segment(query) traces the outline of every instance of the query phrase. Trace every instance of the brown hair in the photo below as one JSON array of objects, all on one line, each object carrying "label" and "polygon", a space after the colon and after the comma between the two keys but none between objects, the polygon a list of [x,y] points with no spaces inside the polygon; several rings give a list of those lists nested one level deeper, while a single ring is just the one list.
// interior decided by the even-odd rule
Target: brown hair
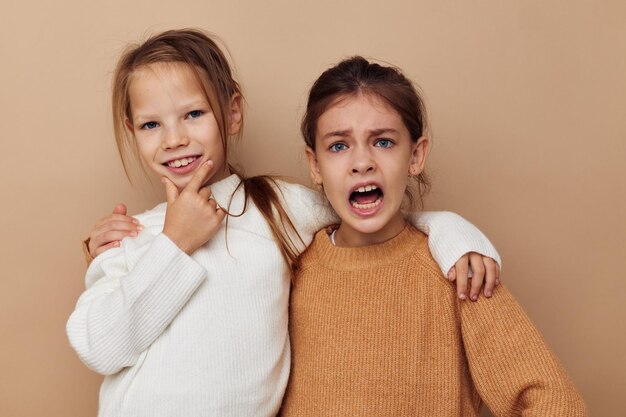
[{"label": "brown hair", "polygon": [[[228,60],[218,45],[208,34],[196,29],[168,30],[151,37],[143,43],[129,46],[120,58],[113,77],[112,96],[112,107],[114,131],[118,149],[127,177],[132,181],[129,169],[130,161],[141,161],[134,136],[126,127],[126,120],[132,120],[132,109],[130,105],[129,88],[133,73],[141,67],[157,63],[185,63],[193,71],[205,94],[217,121],[221,136],[224,154],[228,155],[227,151],[229,135],[229,113],[223,109],[229,109],[232,97],[236,94],[242,95],[240,87],[234,78]],[[265,176],[246,178],[230,165],[231,170],[243,178],[238,187],[244,186],[246,204],[242,212],[236,215],[228,214],[236,217],[242,215],[247,208],[248,198],[252,200],[268,223],[284,259],[293,270],[298,251],[291,236],[295,236],[302,241],[281,203],[275,190],[278,186],[273,178]]]},{"label": "brown hair", "polygon": [[[416,142],[427,130],[427,119],[424,103],[413,84],[398,68],[372,63],[360,56],[354,56],[340,62],[320,75],[311,88],[308,99],[306,111],[301,124],[301,131],[306,144],[315,151],[315,139],[318,119],[338,99],[359,94],[370,94],[379,97],[399,114],[408,130],[412,141]],[[424,171],[416,177],[420,206],[423,198],[430,188],[430,181]],[[407,195],[412,205],[414,198],[408,188]]]}]

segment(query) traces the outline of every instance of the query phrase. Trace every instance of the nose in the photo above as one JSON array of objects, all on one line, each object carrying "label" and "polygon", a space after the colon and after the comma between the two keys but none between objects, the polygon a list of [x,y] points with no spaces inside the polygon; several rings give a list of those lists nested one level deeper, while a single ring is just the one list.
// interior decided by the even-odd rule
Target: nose
[{"label": "nose", "polygon": [[165,150],[170,150],[185,146],[187,146],[189,143],[188,135],[183,128],[177,125],[169,128],[164,131],[165,136],[162,141],[162,148]]},{"label": "nose", "polygon": [[376,164],[370,150],[367,148],[356,148],[353,156],[351,172],[354,174],[364,174],[368,172],[376,170]]}]

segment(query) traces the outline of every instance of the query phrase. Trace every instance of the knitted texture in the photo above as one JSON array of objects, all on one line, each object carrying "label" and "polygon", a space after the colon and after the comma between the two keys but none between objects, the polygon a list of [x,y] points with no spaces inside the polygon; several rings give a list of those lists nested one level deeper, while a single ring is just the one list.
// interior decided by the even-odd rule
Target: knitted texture
[{"label": "knitted texture", "polygon": [[383,244],[359,248],[342,248],[331,245],[326,230],[318,233],[309,249],[302,256],[300,269],[292,287],[290,310],[290,333],[292,348],[292,370],[282,409],[282,416],[351,416],[477,416],[483,399],[496,416],[586,416],[584,404],[570,380],[520,307],[501,284],[490,299],[481,298],[478,302],[461,302],[456,298],[454,285],[444,279],[429,252],[426,236],[408,226],[399,236]]},{"label": "knitted texture", "polygon": [[[290,359],[287,319],[290,280],[288,271],[265,220],[252,203],[241,217],[230,217],[207,244],[188,256],[162,233],[167,205],[162,204],[137,217],[145,228],[136,239],[124,239],[121,247],[107,251],[94,259],[85,277],[87,289],[80,298],[67,324],[67,333],[72,346],[86,365],[106,376],[100,392],[99,416],[159,417],[164,416],[274,416],[279,408],[288,378]],[[280,190],[289,203],[286,210],[307,245],[316,230],[333,219],[323,199],[305,187],[280,182]],[[214,198],[234,215],[243,210],[244,190],[240,188],[228,204],[240,178],[232,176],[211,186]]]},{"label": "knitted texture", "polygon": [[[280,405],[290,370],[290,355],[287,320],[290,279],[288,271],[267,224],[254,204],[250,204],[245,214],[228,218],[212,239],[189,257],[162,233],[166,209],[166,204],[162,204],[137,217],[145,227],[138,237],[124,239],[120,248],[108,250],[92,261],[85,278],[87,290],[82,294],[67,324],[68,339],[81,359],[89,368],[106,376],[100,391],[99,417],[131,416],[135,417],[188,416],[254,417],[274,416]],[[287,212],[303,240],[302,250],[312,239],[316,230],[337,220],[323,196],[303,186],[279,181],[278,191]],[[453,223],[457,235],[448,236],[465,252],[487,247],[491,251],[496,251],[476,228],[457,215],[430,213],[411,217],[434,235],[449,233],[448,225]],[[236,215],[243,211],[244,191],[242,187],[230,199],[240,180],[234,175],[211,185],[212,193],[219,205]]]}]

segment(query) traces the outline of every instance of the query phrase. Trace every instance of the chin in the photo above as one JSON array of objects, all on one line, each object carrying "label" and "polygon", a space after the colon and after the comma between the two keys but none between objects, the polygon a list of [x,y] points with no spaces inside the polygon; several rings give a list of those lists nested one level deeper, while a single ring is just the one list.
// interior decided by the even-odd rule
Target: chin
[{"label": "chin", "polygon": [[369,219],[365,220],[350,221],[345,222],[350,228],[359,233],[366,235],[374,234],[379,233],[384,230],[388,223],[381,219]]}]

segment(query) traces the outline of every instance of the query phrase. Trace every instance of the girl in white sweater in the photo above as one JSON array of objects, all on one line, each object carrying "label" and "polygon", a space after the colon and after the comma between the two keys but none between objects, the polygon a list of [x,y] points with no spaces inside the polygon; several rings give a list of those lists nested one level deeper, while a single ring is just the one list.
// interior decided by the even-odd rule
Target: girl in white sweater
[{"label": "girl in white sweater", "polygon": [[[243,97],[223,54],[210,36],[195,30],[166,31],[126,51],[119,61],[113,80],[113,114],[116,140],[126,168],[134,156],[163,179],[168,201],[134,218],[144,227],[139,232],[131,219],[119,212],[102,220],[91,235],[90,252],[96,256],[86,273],[86,291],[81,295],[66,327],[70,342],[86,366],[106,376],[100,392],[99,416],[273,416],[278,411],[289,375],[290,355],[287,326],[290,273],[296,258],[309,243],[316,231],[336,218],[319,194],[305,187],[265,177],[243,178],[226,161],[228,140],[240,133],[243,120]],[[431,248],[444,272],[450,270],[461,256],[472,250],[493,258],[499,257],[487,239],[471,225],[452,213],[425,213],[410,216],[414,225],[431,234]],[[472,265],[476,269],[487,267],[489,281],[494,282],[497,270],[492,259],[474,255]],[[456,265],[467,269],[467,256]]]}]

